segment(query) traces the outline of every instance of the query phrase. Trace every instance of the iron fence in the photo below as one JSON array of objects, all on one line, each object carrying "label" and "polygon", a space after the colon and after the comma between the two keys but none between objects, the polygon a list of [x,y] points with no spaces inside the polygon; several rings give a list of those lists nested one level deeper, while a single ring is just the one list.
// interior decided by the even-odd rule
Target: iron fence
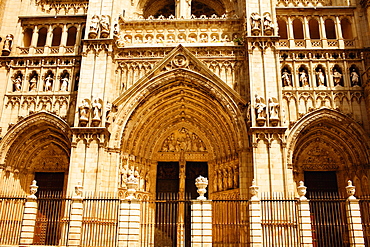
[{"label": "iron fence", "polygon": [[98,197],[93,196],[89,197],[89,196],[83,199],[82,235],[81,233],[81,246],[105,246],[110,247],[117,246],[119,210],[119,199],[108,196]]},{"label": "iron fence", "polygon": [[37,201],[37,210],[34,234],[33,245],[54,245],[63,246],[67,245],[68,239],[68,232],[70,220],[71,212],[71,199],[65,197],[60,193],[50,192],[52,193],[39,193]]},{"label": "iron fence", "polygon": [[364,197],[360,198],[359,205],[360,203],[361,217],[362,223],[364,236],[365,244],[365,246],[370,247],[370,196],[362,196]]},{"label": "iron fence", "polygon": [[229,247],[238,247],[245,246],[248,244],[249,234],[249,217],[248,210],[249,202],[246,200],[212,200],[212,224],[213,246],[220,247],[228,246]]},{"label": "iron fence", "polygon": [[157,200],[145,200],[141,202],[141,246],[144,247],[150,246],[161,247],[165,246],[170,247],[182,246],[189,247],[191,246],[191,202],[188,194],[184,199],[179,199],[178,194],[176,193],[159,193],[157,196]]},{"label": "iron fence", "polygon": [[309,203],[311,212],[312,232],[313,242],[315,247],[325,247],[329,246],[344,247],[350,246],[348,225],[346,211],[346,198],[338,193],[328,193],[330,192],[322,193],[315,193],[311,192],[309,195]]},{"label": "iron fence", "polygon": [[0,245],[19,245],[19,239],[21,231],[22,221],[23,217],[24,205],[27,198],[18,197],[20,198],[14,197],[0,197]]},{"label": "iron fence", "polygon": [[292,196],[286,197],[279,193],[273,193],[271,197],[267,194],[263,194],[261,198],[261,220],[263,240],[263,246],[269,247],[272,246],[290,246],[288,247],[300,246],[300,242],[298,225],[299,225],[298,209],[297,205],[298,201]]}]

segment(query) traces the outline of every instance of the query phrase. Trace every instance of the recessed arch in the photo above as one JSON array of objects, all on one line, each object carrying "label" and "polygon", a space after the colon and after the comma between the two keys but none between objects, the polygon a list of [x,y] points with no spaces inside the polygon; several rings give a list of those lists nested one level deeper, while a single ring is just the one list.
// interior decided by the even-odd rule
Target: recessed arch
[{"label": "recessed arch", "polygon": [[8,172],[6,176],[9,183],[13,183],[11,187],[18,193],[28,192],[30,184],[34,176],[35,172],[64,172],[68,174],[70,150],[71,145],[70,140],[71,135],[70,128],[65,121],[54,115],[46,112],[41,112],[29,116],[19,122],[9,130],[0,143],[0,161],[6,168]]},{"label": "recessed arch", "polygon": [[[246,132],[241,121],[241,114],[237,107],[237,102],[224,102],[232,100],[230,98],[216,99],[219,97],[226,97],[210,91],[209,79],[199,75],[191,71],[184,71],[180,69],[182,73],[178,74],[174,71],[166,73],[153,79],[152,83],[160,82],[161,86],[153,87],[153,90],[141,91],[140,100],[127,116],[124,116],[123,108],[117,114],[118,123],[113,132],[115,136],[114,146],[120,146],[124,152],[138,155],[142,157],[149,158],[159,149],[163,142],[174,130],[185,127],[190,129],[199,136],[203,138],[208,150],[212,150],[213,159],[220,157],[229,155],[246,146]],[[196,83],[202,80],[206,85],[198,84]],[[121,130],[118,126],[122,126]]]},{"label": "recessed arch", "polygon": [[347,176],[354,178],[358,170],[364,169],[369,163],[369,141],[361,127],[356,123],[341,113],[327,108],[322,109],[309,113],[295,124],[287,138],[288,156],[288,163],[293,167],[294,178],[296,182],[303,180],[303,175],[304,171],[333,171],[337,172],[339,188],[345,188]]}]

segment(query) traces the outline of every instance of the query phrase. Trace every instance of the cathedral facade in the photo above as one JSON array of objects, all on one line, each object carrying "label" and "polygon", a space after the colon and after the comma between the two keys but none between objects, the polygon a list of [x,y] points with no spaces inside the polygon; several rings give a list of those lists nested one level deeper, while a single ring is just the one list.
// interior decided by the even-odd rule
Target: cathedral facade
[{"label": "cathedral facade", "polygon": [[127,178],[133,175],[137,180],[136,198],[157,199],[172,193],[177,199],[196,198],[195,178],[201,175],[208,178],[208,198],[212,200],[242,200],[251,198],[250,186],[255,183],[263,193],[297,194],[297,186],[302,180],[311,192],[344,192],[348,180],[353,181],[358,196],[369,194],[370,135],[370,87],[368,81],[370,74],[370,37],[369,6],[365,0],[279,0],[275,1],[211,0],[3,0],[0,4],[0,34],[1,40],[0,93],[0,195],[29,195],[29,186],[36,180],[40,192],[59,192],[65,195],[74,194],[76,184],[89,194],[110,193],[127,193]]}]

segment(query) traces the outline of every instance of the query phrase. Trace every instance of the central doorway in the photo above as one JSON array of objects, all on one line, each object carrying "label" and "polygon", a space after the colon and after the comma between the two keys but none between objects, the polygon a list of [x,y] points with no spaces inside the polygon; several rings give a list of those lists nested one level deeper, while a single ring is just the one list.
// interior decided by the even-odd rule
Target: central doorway
[{"label": "central doorway", "polygon": [[196,199],[198,195],[196,186],[195,185],[195,179],[199,176],[208,177],[208,166],[207,162],[158,162],[157,169],[156,192],[157,203],[156,204],[156,218],[155,241],[155,246],[182,246],[191,247],[191,199]]}]

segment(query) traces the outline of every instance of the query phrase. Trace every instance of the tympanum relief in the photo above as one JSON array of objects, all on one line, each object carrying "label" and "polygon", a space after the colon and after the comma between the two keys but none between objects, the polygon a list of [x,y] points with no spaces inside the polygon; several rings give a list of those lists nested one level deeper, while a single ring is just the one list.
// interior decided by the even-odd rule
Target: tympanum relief
[{"label": "tympanum relief", "polygon": [[160,151],[163,152],[178,152],[182,151],[191,152],[207,152],[206,147],[204,143],[198,136],[198,135],[193,132],[191,132],[187,129],[186,128],[182,128],[176,131],[175,131],[168,136],[164,141],[161,147]]}]

